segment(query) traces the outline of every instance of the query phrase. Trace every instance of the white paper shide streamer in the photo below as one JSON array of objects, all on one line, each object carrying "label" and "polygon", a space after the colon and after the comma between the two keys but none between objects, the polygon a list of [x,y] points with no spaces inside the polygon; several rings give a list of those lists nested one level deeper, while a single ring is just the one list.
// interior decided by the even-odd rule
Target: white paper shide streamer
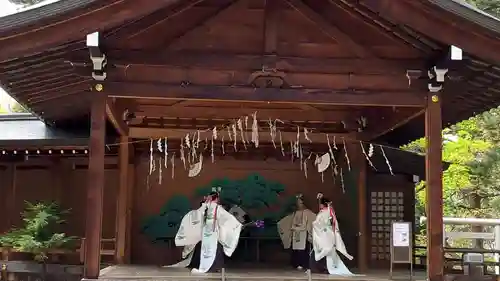
[{"label": "white paper shide streamer", "polygon": [[257,118],[257,112],[254,112],[252,115],[253,120],[252,127],[252,139],[251,137],[252,142],[257,149],[259,145],[259,134],[258,130],[259,130]]},{"label": "white paper shide streamer", "polygon": [[165,148],[164,146],[164,168],[168,168],[168,139],[166,136],[164,139]]},{"label": "white paper shide streamer", "polygon": [[[247,150],[247,144],[253,144],[255,148],[259,148],[259,124],[257,118],[257,111],[252,114],[235,119],[226,126],[216,127],[206,130],[197,130],[187,134],[180,140],[179,157],[190,178],[198,176],[203,168],[203,152],[210,150],[211,163],[215,163],[216,140],[220,139],[222,155],[225,155],[225,144],[224,137],[229,138],[229,145],[233,144],[234,152],[238,152],[238,135],[244,147]],[[297,126],[296,134],[290,139],[283,139],[283,135],[276,122],[285,123],[279,119],[269,118],[267,122],[269,127],[270,141],[275,149],[278,149],[278,136],[279,138],[279,150],[283,156],[290,152],[291,161],[299,160],[300,170],[304,172],[304,176],[308,179],[308,162],[315,154],[314,166],[321,175],[321,181],[324,182],[324,173],[330,166],[334,183],[340,177],[343,193],[345,193],[344,171],[351,171],[351,165],[346,140],[342,138],[343,151],[346,165],[338,163],[334,153],[338,152],[336,137],[333,134],[333,144],[328,134],[324,134],[326,138],[328,147],[321,151],[312,151],[300,141],[302,136],[309,144],[313,142],[310,136],[311,130],[305,127]],[[150,138],[149,154],[148,189],[150,185],[149,177],[158,169],[158,183],[162,185],[164,174],[164,169],[168,169],[168,161],[171,165],[171,178],[175,178],[175,152],[168,154],[168,138],[164,137],[155,140]],[[377,170],[372,160],[375,153],[373,144],[369,143],[366,148],[363,141],[359,141],[363,155],[368,163],[373,169]],[[379,145],[380,151],[391,174],[395,174],[383,147]],[[203,133],[204,141],[204,147],[200,148],[200,143],[203,144],[201,137]],[[159,160],[155,161],[155,153],[159,154]],[[154,147],[156,141],[156,152]]]},{"label": "white paper shide streamer", "polygon": [[[186,160],[184,152],[184,147],[183,142],[181,142],[180,149],[180,159],[183,164],[184,168],[185,170],[186,168]],[[187,138],[189,137],[187,136],[186,136]]]},{"label": "white paper shide streamer", "polygon": [[153,155],[153,139],[151,139],[150,142],[150,147],[149,152],[150,150],[149,165],[149,176],[151,176],[153,172],[154,168]]},{"label": "white paper shide streamer", "polygon": [[350,159],[349,158],[346,144],[345,139],[342,139],[343,144],[344,148],[345,155],[347,166],[348,164],[348,170],[351,171]]},{"label": "white paper shide streamer", "polygon": [[364,146],[362,142],[361,141],[359,142],[362,150],[362,152],[369,165],[376,171],[377,170],[375,166],[373,164],[370,158],[366,152]]},{"label": "white paper shide streamer", "polygon": [[175,173],[175,152],[174,152],[170,160],[171,162],[171,178],[174,179]]},{"label": "white paper shide streamer", "polygon": [[243,124],[243,122],[241,118],[239,120],[238,118],[237,125],[239,132],[240,130],[240,135],[242,143],[243,143],[244,149],[247,149],[246,141],[244,133]]},{"label": "white paper shide streamer", "polygon": [[393,170],[383,148],[380,144],[379,146],[386,163],[391,175],[394,175]]}]

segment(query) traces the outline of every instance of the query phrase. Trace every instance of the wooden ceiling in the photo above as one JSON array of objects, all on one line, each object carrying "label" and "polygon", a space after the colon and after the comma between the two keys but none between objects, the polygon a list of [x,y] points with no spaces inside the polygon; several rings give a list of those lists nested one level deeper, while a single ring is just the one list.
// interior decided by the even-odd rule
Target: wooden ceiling
[{"label": "wooden ceiling", "polygon": [[[377,1],[385,5],[374,5],[374,1],[328,0],[217,0],[149,1],[143,7],[132,1],[102,0],[72,11],[70,19],[74,24],[62,24],[64,16],[59,15],[36,22],[43,27],[36,32],[33,25],[16,29],[36,37],[51,29],[51,34],[30,46],[27,37],[12,35],[12,29],[0,31],[0,42],[8,43],[5,54],[25,54],[17,59],[3,58],[0,80],[10,94],[49,123],[56,123],[88,116],[90,102],[98,94],[110,95],[109,110],[119,120],[126,110],[128,126],[140,128],[207,128],[258,112],[259,120],[280,119],[290,126],[282,129],[292,131],[297,123],[324,132],[354,134],[356,138],[373,139],[392,131],[422,113],[427,88],[426,79],[408,79],[407,70],[419,70],[424,76],[430,63],[445,49],[450,38],[440,43],[432,33],[426,36],[393,20],[395,11],[414,6],[419,13],[430,13],[430,17],[442,12],[424,5],[415,5],[407,1]],[[494,96],[486,97],[468,106],[457,107],[474,85],[474,80],[467,81],[467,77],[481,78],[496,71],[490,63],[475,68],[470,66],[481,61],[467,59],[467,63],[450,72],[451,82],[460,85],[445,105],[445,122],[455,122],[475,107],[479,108],[499,103]],[[89,24],[99,22],[106,12],[115,14],[98,26],[104,35],[102,50],[107,58],[107,79],[101,83],[104,90],[97,92],[91,75],[92,65],[82,35],[92,31]],[[360,129],[359,119],[367,119],[367,125]],[[78,37],[69,30],[78,30],[82,36]],[[411,15],[408,20],[418,21]]]}]

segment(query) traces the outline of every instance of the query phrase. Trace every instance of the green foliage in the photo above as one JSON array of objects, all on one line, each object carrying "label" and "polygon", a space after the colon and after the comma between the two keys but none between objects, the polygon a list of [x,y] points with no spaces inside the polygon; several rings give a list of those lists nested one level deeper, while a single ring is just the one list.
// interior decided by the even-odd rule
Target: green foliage
[{"label": "green foliage", "polygon": [[44,1],[45,0],[9,0],[9,2],[13,3],[13,4],[25,6],[30,6],[36,4],[37,4]]},{"label": "green foliage", "polygon": [[211,182],[205,187],[201,187],[196,190],[196,195],[201,197],[209,194],[213,187],[221,187],[221,200],[223,204],[231,205],[235,204],[240,206],[244,209],[252,209],[268,207],[277,203],[279,194],[283,192],[284,188],[281,183],[267,180],[258,174],[253,173],[243,179],[237,180],[233,180],[226,178],[220,179],[216,179]]},{"label": "green foliage", "polygon": [[22,105],[16,102],[17,103],[14,103],[11,107],[11,112],[14,113],[28,113],[29,111],[25,109]]},{"label": "green foliage", "polygon": [[[265,220],[265,228],[261,229],[250,229],[252,235],[259,236],[277,236],[276,223],[283,217],[291,212],[295,206],[295,195],[283,199],[280,195],[286,190],[281,183],[267,180],[258,174],[254,173],[242,179],[234,180],[227,178],[215,179],[205,186],[200,187],[195,190],[195,197],[200,199],[208,194],[212,191],[212,187],[221,187],[221,203],[228,206],[235,205],[241,206],[250,216],[252,220]],[[173,238],[176,234],[183,216],[193,209],[187,196],[177,195],[169,199],[161,209],[159,214],[147,217],[143,220],[142,227],[142,233],[148,237],[152,242],[161,242]]]},{"label": "green foliage", "polygon": [[0,114],[20,113],[26,113],[30,112],[23,107],[23,106],[16,102],[17,103],[11,104],[13,105],[5,104],[0,104]]},{"label": "green foliage", "polygon": [[467,2],[471,4],[484,11],[485,12],[497,17],[500,17],[500,1],[498,0],[467,0]]},{"label": "green foliage", "polygon": [[33,204],[26,201],[26,208],[22,215],[24,224],[22,228],[14,229],[4,235],[0,236],[0,245],[24,252],[33,253],[36,261],[45,261],[47,258],[47,254],[50,249],[64,248],[70,246],[74,240],[74,237],[68,237],[63,233],[59,233],[55,232],[56,226],[65,222],[61,217],[69,211],[61,211],[58,205],[54,203],[39,203]]},{"label": "green foliage", "polygon": [[147,217],[143,220],[141,229],[143,234],[150,238],[152,242],[162,242],[167,239],[175,237],[176,234],[182,219],[191,209],[191,205],[188,198],[182,195],[175,195],[168,200],[162,207],[159,214]]},{"label": "green foliage", "polygon": [[[500,126],[500,108],[495,108],[443,130],[443,160],[450,163],[449,167],[443,174],[443,208],[444,216],[461,217],[483,217],[488,218],[500,216]],[[421,182],[417,187],[416,210],[417,216],[425,215],[426,198],[425,193],[425,182]],[[416,152],[425,152],[425,139],[419,139],[401,148]],[[420,235],[424,235],[424,225],[419,225]],[[456,241],[457,244],[465,241]],[[420,239],[422,243],[425,239]]]}]

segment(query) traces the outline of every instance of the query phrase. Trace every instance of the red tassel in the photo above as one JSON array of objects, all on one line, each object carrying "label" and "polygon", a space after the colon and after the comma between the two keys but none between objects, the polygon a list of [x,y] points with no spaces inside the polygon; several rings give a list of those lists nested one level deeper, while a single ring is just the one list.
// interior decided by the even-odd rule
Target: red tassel
[{"label": "red tassel", "polygon": [[332,219],[332,229],[334,233],[336,230],[336,217],[333,209],[330,205],[329,208],[330,212],[330,216]]},{"label": "red tassel", "polygon": [[216,222],[217,218],[217,215],[218,205],[217,205],[214,211],[214,218],[213,227],[213,231],[215,231]]}]

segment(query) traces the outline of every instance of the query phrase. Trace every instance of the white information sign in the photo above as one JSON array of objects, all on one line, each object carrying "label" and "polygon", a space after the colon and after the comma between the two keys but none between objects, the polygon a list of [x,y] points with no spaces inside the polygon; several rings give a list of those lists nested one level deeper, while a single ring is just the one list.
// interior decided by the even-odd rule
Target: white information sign
[{"label": "white information sign", "polygon": [[392,232],[393,246],[396,247],[409,247],[410,245],[410,238],[411,240],[410,233],[409,224],[407,223],[399,223],[395,222],[392,226],[393,226]]}]

